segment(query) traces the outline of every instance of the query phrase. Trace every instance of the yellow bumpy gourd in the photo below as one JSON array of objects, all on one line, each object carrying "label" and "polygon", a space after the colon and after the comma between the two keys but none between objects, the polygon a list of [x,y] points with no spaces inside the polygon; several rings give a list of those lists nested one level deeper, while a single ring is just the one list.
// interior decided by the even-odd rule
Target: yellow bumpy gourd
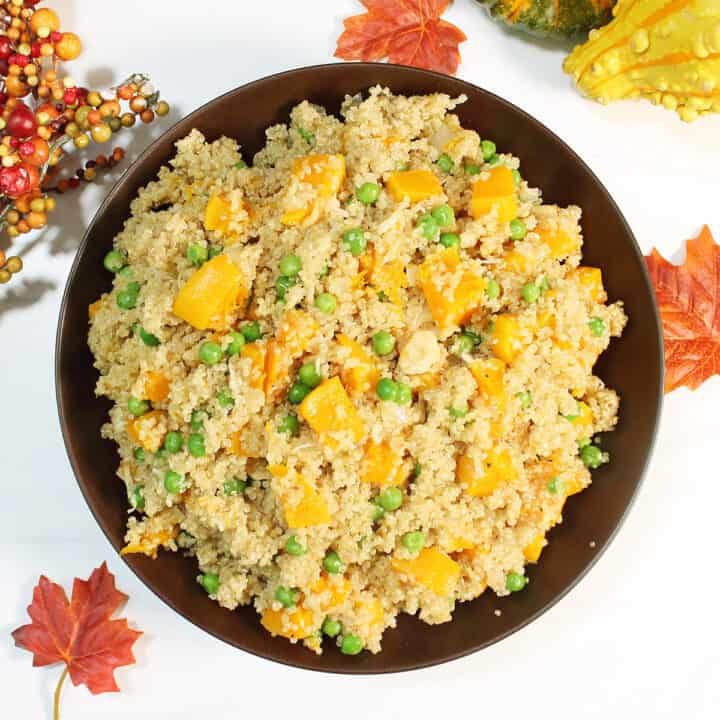
[{"label": "yellow bumpy gourd", "polygon": [[572,76],[583,93],[603,103],[630,98],[645,98],[670,110],[675,110],[683,121],[693,121],[703,114],[720,111],[720,2],[716,0],[620,0],[614,9],[615,18],[607,25],[591,32],[587,42],[575,48],[565,61],[564,70]]}]

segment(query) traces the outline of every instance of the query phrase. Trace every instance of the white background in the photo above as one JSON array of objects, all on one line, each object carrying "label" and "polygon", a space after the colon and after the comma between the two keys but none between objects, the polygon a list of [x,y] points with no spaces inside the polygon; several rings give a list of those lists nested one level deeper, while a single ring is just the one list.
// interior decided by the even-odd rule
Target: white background
[{"label": "white background", "polygon": [[[681,389],[667,398],[657,449],[637,503],[613,545],[577,589],[531,626],[479,654],[439,667],[395,676],[358,678],[320,675],[272,664],[226,646],[178,617],[138,581],[111,549],[83,501],[66,459],[56,416],[53,381],[53,347],[61,290],[82,230],[112,182],[61,199],[60,229],[29,240],[22,279],[0,290],[0,715],[21,720],[50,718],[51,693],[61,669],[32,669],[30,654],[13,647],[9,632],[27,621],[25,608],[41,572],[69,588],[74,575],[84,577],[105,559],[130,599],[124,614],[146,633],[136,645],[137,665],[115,673],[123,692],[92,697],[85,688],[67,685],[61,705],[64,720],[264,717],[306,719],[521,717],[564,719],[589,718],[717,718],[720,711],[720,633],[718,628],[717,509],[720,504],[717,437],[720,379],[715,378],[694,394]],[[511,34],[494,24],[472,0],[457,0],[446,16],[468,34],[459,75],[518,104],[557,132],[589,163],[619,203],[646,253],[654,245],[676,261],[682,258],[683,242],[707,222],[720,239],[720,117],[705,118],[688,127],[669,113],[645,104],[624,103],[605,108],[580,98],[560,69],[564,49]],[[331,61],[342,18],[360,11],[357,0],[216,0],[212,3],[183,0],[55,1],[64,29],[79,32],[86,46],[82,58],[71,65],[77,81],[104,87],[137,70],[149,71],[173,107],[173,120],[220,93],[265,75],[294,67]],[[134,155],[149,139],[145,134],[121,139]],[[168,117],[152,133],[169,126]]]}]

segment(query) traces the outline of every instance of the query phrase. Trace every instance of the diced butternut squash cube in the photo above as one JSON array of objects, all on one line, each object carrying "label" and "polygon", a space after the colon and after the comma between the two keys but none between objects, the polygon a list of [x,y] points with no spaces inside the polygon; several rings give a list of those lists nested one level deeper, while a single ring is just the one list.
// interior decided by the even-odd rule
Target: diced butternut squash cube
[{"label": "diced butternut squash cube", "polygon": [[102,298],[94,302],[88,306],[88,312],[89,320],[92,321],[96,315],[100,308],[102,303]]},{"label": "diced butternut squash cube", "polygon": [[568,497],[579,493],[587,487],[588,483],[586,477],[578,473],[568,478],[563,478],[564,489],[566,497]]},{"label": "diced butternut squash cube", "polygon": [[566,257],[572,253],[578,251],[580,246],[580,238],[576,235],[571,235],[561,229],[553,231],[548,228],[541,227],[536,230],[545,244],[549,247],[553,258],[558,259]]},{"label": "diced butternut squash cube", "polygon": [[588,404],[582,401],[578,401],[577,417],[574,421],[575,424],[581,427],[586,428],[593,424],[593,414]]},{"label": "diced butternut squash cube", "polygon": [[503,265],[508,269],[518,274],[529,274],[531,267],[531,262],[527,255],[517,250],[513,249],[504,254],[502,261]]},{"label": "diced butternut squash cube", "polygon": [[469,365],[470,370],[476,382],[481,397],[488,401],[500,406],[504,405],[505,395],[505,390],[504,379],[506,368],[504,361],[498,358],[489,358],[476,361]]},{"label": "diced butternut squash cube", "polygon": [[405,480],[404,469],[402,463],[402,457],[393,451],[389,443],[385,441],[378,443],[371,441],[366,445],[360,476],[362,481],[376,486],[397,485],[402,485]]},{"label": "diced butternut squash cube", "polygon": [[547,543],[544,533],[539,533],[523,550],[524,557],[527,561],[533,563],[537,563],[539,559],[543,549]]},{"label": "diced butternut squash cube", "polygon": [[285,211],[282,216],[281,219],[282,224],[289,226],[293,226],[301,224],[312,212],[313,206],[311,205],[307,207],[303,207]]},{"label": "diced butternut squash cube", "polygon": [[400,574],[406,576],[412,581],[430,590],[440,596],[445,597],[451,594],[460,575],[461,570],[459,565],[447,555],[433,547],[422,549],[416,558],[405,559],[393,557],[391,561],[394,570]]},{"label": "diced butternut squash cube", "polygon": [[154,453],[158,451],[162,444],[167,430],[167,422],[165,414],[159,410],[153,410],[141,416],[127,419],[126,430],[135,442],[149,452]]},{"label": "diced butternut squash cube", "polygon": [[412,204],[429,198],[439,196],[443,193],[442,187],[436,175],[431,170],[410,170],[408,171],[399,171],[391,173],[386,181],[386,188],[396,202],[400,202],[406,197]]},{"label": "diced butternut squash cube", "polygon": [[133,554],[137,554],[141,553],[154,559],[156,558],[159,548],[175,537],[176,533],[176,527],[169,529],[163,529],[156,532],[149,532],[143,535],[141,539],[137,542],[126,544],[120,551],[120,555]]},{"label": "diced butternut squash cube", "polygon": [[340,346],[348,349],[350,353],[349,358],[344,361],[341,374],[343,384],[353,396],[358,396],[374,388],[380,376],[377,365],[373,357],[365,350],[361,344],[344,334],[337,334],[336,340]]},{"label": "diced butternut squash cube", "polygon": [[461,536],[454,536],[450,541],[446,549],[448,553],[452,553],[461,552],[466,550],[470,550],[474,548],[474,543],[468,539]]},{"label": "diced butternut squash cube", "polygon": [[[224,235],[228,235],[230,231],[229,225],[233,218],[231,201],[223,194],[210,196],[206,206],[204,218],[204,226],[207,231],[216,231]],[[252,216],[252,211],[248,203],[243,200],[242,207],[247,214],[249,220]]]},{"label": "diced butternut squash cube", "polygon": [[427,257],[418,270],[418,278],[428,306],[435,322],[442,328],[458,325],[468,318],[482,303],[486,282],[484,278],[473,271],[461,262],[457,248],[452,247],[438,251]]},{"label": "diced butternut squash cube", "polygon": [[160,372],[149,371],[145,374],[143,398],[155,402],[162,402],[169,396],[170,385],[169,381],[165,375]]},{"label": "diced butternut squash cube", "polygon": [[289,371],[295,360],[307,350],[318,332],[318,324],[312,316],[305,312],[294,309],[286,312],[280,322],[274,339],[268,342],[265,363],[265,375],[263,388],[266,395],[270,396],[289,383]]},{"label": "diced butternut squash cube", "polygon": [[313,430],[318,434],[320,443],[337,448],[338,442],[333,433],[349,433],[354,442],[359,442],[365,436],[365,429],[364,424],[347,394],[339,378],[335,376],[323,382],[310,393],[306,397],[300,405],[300,413]]},{"label": "diced butternut squash cube", "polygon": [[199,330],[214,329],[224,329],[228,324],[232,313],[238,304],[243,305],[248,295],[248,289],[245,285],[241,270],[226,254],[221,254],[210,260],[195,272],[178,292],[173,305],[173,313]]},{"label": "diced butternut squash cube", "polygon": [[491,341],[491,347],[496,356],[503,360],[506,364],[511,365],[523,349],[532,339],[529,331],[521,323],[518,317],[513,314],[501,314],[495,318]]},{"label": "diced butternut squash cube", "polygon": [[273,476],[283,480],[278,485],[276,491],[285,516],[286,522],[289,528],[296,529],[304,528],[330,522],[330,513],[326,503],[321,494],[303,476],[296,472],[290,472],[287,467],[280,465],[272,465],[267,468]]},{"label": "diced butternut squash cube", "polygon": [[326,573],[322,573],[320,577],[311,587],[312,595],[317,596],[321,609],[326,612],[342,604],[350,594],[351,588],[350,581],[344,577],[340,577],[337,581],[329,577]]},{"label": "diced butternut squash cube", "polygon": [[499,223],[508,223],[517,216],[518,208],[518,203],[515,184],[510,169],[504,166],[499,166],[489,170],[489,177],[485,180],[479,180],[474,183],[472,188],[471,213],[476,220],[496,210]]},{"label": "diced butternut squash cube", "polygon": [[265,383],[265,375],[267,348],[267,343],[263,341],[254,342],[245,344],[241,350],[240,355],[243,358],[249,358],[251,362],[249,381],[250,386],[255,389],[263,390]]},{"label": "diced butternut squash cube", "polygon": [[504,449],[493,449],[488,453],[483,461],[480,469],[476,468],[476,464],[469,455],[463,455],[458,459],[456,473],[457,479],[466,489],[469,494],[476,497],[485,497],[490,495],[504,483],[513,481],[518,477],[518,472],[508,451]]},{"label": "diced butternut squash cube", "polygon": [[274,636],[276,635],[290,639],[303,639],[308,637],[314,632],[314,612],[300,606],[294,608],[277,610],[269,608],[264,611],[261,617],[261,625]]},{"label": "diced butternut squash cube", "polygon": [[585,266],[579,266],[576,271],[577,278],[582,285],[588,289],[591,298],[594,302],[601,303],[606,302],[607,296],[603,285],[602,272],[600,268]]},{"label": "diced butternut squash cube", "polygon": [[397,306],[402,307],[403,303],[403,298],[401,289],[407,287],[408,282],[405,272],[405,267],[401,261],[397,260],[392,262],[383,263],[379,261],[373,263],[368,272],[368,282],[379,292],[383,292],[391,302]]},{"label": "diced butternut squash cube", "polygon": [[317,189],[319,197],[329,197],[336,194],[340,189],[345,178],[346,167],[345,158],[342,154],[333,155],[321,154],[319,155],[312,155],[297,159],[294,163],[292,171],[294,176],[303,183],[308,183]]}]

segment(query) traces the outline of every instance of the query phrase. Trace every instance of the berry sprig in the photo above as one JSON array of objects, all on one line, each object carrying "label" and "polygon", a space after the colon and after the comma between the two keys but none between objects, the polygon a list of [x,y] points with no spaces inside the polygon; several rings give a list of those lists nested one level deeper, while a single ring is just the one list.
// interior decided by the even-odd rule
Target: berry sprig
[{"label": "berry sprig", "polygon": [[[170,107],[159,95],[146,74],[134,74],[118,85],[106,91],[91,90],[78,85],[72,77],[61,72],[59,63],[76,59],[82,51],[81,39],[74,33],[61,31],[59,16],[50,8],[35,8],[39,0],[0,0],[0,228],[13,238],[45,226],[57,203],[50,193],[63,193],[80,186],[81,182],[93,182],[100,172],[111,168],[124,158],[124,150],[116,146],[108,156],[102,154],[87,162],[70,177],[58,179],[61,161],[72,149],[83,150],[93,143],[107,143],[120,129],[133,127],[137,122],[148,123],[168,114]],[[0,252],[0,284],[7,282],[23,268],[21,258]]]}]

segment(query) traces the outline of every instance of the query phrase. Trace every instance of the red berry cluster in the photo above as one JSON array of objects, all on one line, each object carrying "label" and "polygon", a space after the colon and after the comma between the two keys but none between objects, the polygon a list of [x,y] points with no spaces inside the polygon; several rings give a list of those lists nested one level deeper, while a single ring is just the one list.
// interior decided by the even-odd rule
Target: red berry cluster
[{"label": "red berry cluster", "polygon": [[[47,213],[55,209],[55,201],[48,193],[62,193],[95,179],[99,171],[110,168],[122,160],[125,151],[116,147],[109,156],[99,155],[66,179],[58,179],[59,165],[71,145],[82,151],[92,142],[105,143],[119,130],[134,126],[138,118],[145,124],[167,114],[171,108],[159,96],[146,75],[136,74],[109,91],[101,92],[78,86],[71,76],[59,72],[60,61],[72,61],[80,55],[82,48],[80,38],[73,33],[61,31],[59,16],[50,8],[35,8],[39,0],[0,0],[0,228],[12,238],[47,225]],[[6,282],[23,267],[19,257],[7,257],[3,251],[0,255],[0,284]]]}]

